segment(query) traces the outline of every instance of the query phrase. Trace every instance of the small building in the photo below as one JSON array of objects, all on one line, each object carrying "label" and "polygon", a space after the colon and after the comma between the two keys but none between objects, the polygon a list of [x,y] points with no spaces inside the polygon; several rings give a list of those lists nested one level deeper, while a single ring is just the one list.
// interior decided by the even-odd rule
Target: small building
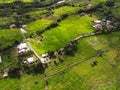
[{"label": "small building", "polygon": [[99,24],[103,22],[100,20],[94,20],[94,23]]},{"label": "small building", "polygon": [[28,52],[30,50],[27,45],[26,43],[22,43],[17,46],[18,52],[20,54],[26,52]]},{"label": "small building", "polygon": [[4,78],[8,77],[8,72],[4,72],[3,77]]},{"label": "small building", "polygon": [[15,24],[11,24],[10,27],[11,28],[16,28],[16,25]]},{"label": "small building", "polygon": [[56,3],[59,4],[66,2],[63,0],[58,2]]},{"label": "small building", "polygon": [[92,27],[97,28],[101,29],[102,27],[102,25],[101,24],[97,24]]},{"label": "small building", "polygon": [[0,55],[0,63],[2,63],[2,57]]},{"label": "small building", "polygon": [[22,28],[20,28],[20,32],[23,34],[27,33],[27,31]]},{"label": "small building", "polygon": [[44,54],[42,54],[42,58],[48,57],[48,53]]},{"label": "small building", "polygon": [[34,58],[33,57],[29,57],[27,60],[27,61],[29,64],[34,63]]},{"label": "small building", "polygon": [[19,50],[23,49],[27,49],[27,44],[26,43],[22,43],[18,45],[17,48]]}]

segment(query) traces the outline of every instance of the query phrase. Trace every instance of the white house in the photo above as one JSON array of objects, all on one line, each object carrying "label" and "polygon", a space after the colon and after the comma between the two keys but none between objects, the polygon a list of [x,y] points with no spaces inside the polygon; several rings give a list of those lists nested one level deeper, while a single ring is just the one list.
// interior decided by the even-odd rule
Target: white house
[{"label": "white house", "polygon": [[26,43],[22,43],[17,46],[18,52],[19,54],[22,53],[26,52],[30,50],[27,45]]},{"label": "white house", "polygon": [[29,57],[27,60],[27,62],[31,64],[32,63],[34,63],[34,58],[33,57]]},{"label": "white house", "polygon": [[22,43],[18,45],[17,48],[18,50],[25,49],[27,48],[27,44],[26,43]]}]

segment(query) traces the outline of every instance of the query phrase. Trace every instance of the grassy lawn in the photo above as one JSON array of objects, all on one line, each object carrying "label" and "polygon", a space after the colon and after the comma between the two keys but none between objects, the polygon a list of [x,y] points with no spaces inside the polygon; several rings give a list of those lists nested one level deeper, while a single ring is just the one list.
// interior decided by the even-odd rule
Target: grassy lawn
[{"label": "grassy lawn", "polygon": [[64,6],[53,10],[54,14],[54,16],[58,17],[58,18],[62,16],[62,15],[69,14],[67,15],[74,14],[81,9],[79,8],[81,7],[74,7],[68,6]]},{"label": "grassy lawn", "polygon": [[19,78],[8,78],[0,81],[0,83],[3,83],[1,84],[0,85],[0,89],[3,90],[21,90],[19,89],[26,90],[40,90],[44,89],[45,85],[44,87],[44,81],[42,77],[42,75],[36,75],[28,74],[30,75],[25,74],[23,75]]},{"label": "grassy lawn", "polygon": [[93,27],[92,29],[92,24],[94,24],[90,21],[92,20],[96,17],[90,17],[86,15],[86,16],[81,17],[77,16],[71,16],[59,23],[59,26],[48,31],[47,31],[43,34],[45,38],[45,40],[39,44],[36,42],[40,40],[38,39],[39,40],[33,39],[30,40],[33,47],[38,53],[39,54],[45,53],[49,51],[55,51],[55,50],[60,48],[64,46],[67,43],[79,35],[82,34],[94,31]]},{"label": "grassy lawn", "polygon": [[[115,60],[116,55],[119,55],[120,58],[119,52],[120,48],[119,49],[120,45],[119,39],[120,40],[119,35],[120,37],[120,32],[114,32],[114,33],[96,36],[90,37],[85,38],[78,41],[78,50],[74,57],[70,56],[64,56],[65,61],[62,63],[58,64],[58,66],[50,66],[46,71],[46,75],[49,76],[50,74],[50,72],[55,73],[57,72],[55,71],[60,71],[65,68],[75,64],[76,63],[82,61],[86,60],[84,59],[95,54],[97,50],[107,50],[103,56],[103,58],[98,56],[96,56],[87,60],[87,61],[81,63],[73,67],[71,67],[71,69],[55,76],[48,78],[48,90],[81,90],[90,90],[88,89],[97,90],[103,90],[107,88],[107,90],[116,90],[116,87],[118,90],[120,89],[119,87],[120,83],[118,81],[120,78],[119,76],[120,72],[119,73],[120,67],[120,62]],[[38,75],[28,74],[23,74],[20,79],[16,78],[8,78],[4,80],[0,80],[0,89],[3,90],[11,90],[15,89],[30,90],[41,90],[45,89],[45,83],[43,79],[43,76],[39,74]],[[92,67],[91,64],[93,61],[97,61],[98,62],[96,66]]]},{"label": "grassy lawn", "polygon": [[[17,0],[0,0],[0,3],[11,3]],[[32,2],[34,0],[21,0],[24,2]]]},{"label": "grassy lawn", "polygon": [[42,19],[38,20],[37,20],[28,24],[26,28],[25,26],[25,29],[27,32],[26,36],[30,36],[32,34],[36,34],[36,32],[44,29],[48,26],[53,22],[52,20]]},{"label": "grassy lawn", "polygon": [[93,7],[98,5],[98,4],[106,2],[108,0],[66,0],[67,2],[76,6],[81,6],[82,5],[87,6],[85,5],[91,4],[92,6]]},{"label": "grassy lawn", "polygon": [[21,34],[18,29],[3,29],[5,30],[0,30],[0,50],[6,49],[7,47],[12,46],[16,43],[19,42],[21,42],[23,38]]},{"label": "grassy lawn", "polygon": [[[95,36],[86,38],[79,40],[78,45],[78,50],[74,57],[66,56],[65,57],[65,61],[57,66],[53,66],[49,68],[46,70],[46,74],[49,76],[50,73],[55,73],[62,70],[75,64],[78,62],[85,60],[85,58],[91,56],[95,54],[97,50],[106,50],[108,51],[104,53],[103,58],[98,56],[91,58],[89,60],[79,64],[71,68],[69,72],[64,71],[64,73],[59,74],[56,76],[54,76],[49,79],[48,78],[49,86],[49,90],[55,90],[53,89],[62,90],[79,90],[81,87],[81,90],[89,90],[90,88],[93,90],[105,90],[103,89],[107,88],[107,90],[116,90],[116,88],[120,89],[119,84],[120,86],[120,82],[118,81],[120,78],[119,76],[120,72],[119,73],[120,67],[120,62],[118,61],[116,61],[116,57],[118,54],[120,58],[119,52],[120,48],[119,44],[120,37],[119,39],[120,32],[114,32],[114,33],[106,35]],[[96,66],[92,67],[91,64],[93,61],[97,61],[98,62]],[[116,43],[117,42],[119,43]],[[75,81],[77,82],[74,82]]]}]

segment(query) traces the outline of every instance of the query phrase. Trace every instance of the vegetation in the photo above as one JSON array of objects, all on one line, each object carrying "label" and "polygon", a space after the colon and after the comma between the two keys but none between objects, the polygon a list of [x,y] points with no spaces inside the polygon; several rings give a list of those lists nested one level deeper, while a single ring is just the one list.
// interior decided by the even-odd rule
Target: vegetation
[{"label": "vegetation", "polygon": [[68,6],[64,6],[53,10],[55,16],[59,18],[63,15],[67,15],[66,14],[68,15],[77,13],[80,9],[80,7],[76,7]]},{"label": "vegetation", "polygon": [[28,36],[36,34],[37,31],[40,31],[44,29],[52,23],[52,20],[40,19],[42,20],[37,20],[28,24],[26,28],[25,26],[25,29],[27,32],[26,36]]},{"label": "vegetation", "polygon": [[[60,0],[42,0],[36,1],[26,0],[24,1],[30,3],[26,3],[19,1],[13,2],[9,0],[9,4],[1,2],[0,7],[0,18],[1,22],[0,24],[0,28],[5,28],[0,30],[0,55],[2,58],[2,63],[0,63],[0,90],[42,90],[46,89],[51,90],[105,90],[103,89],[112,90],[120,90],[120,60],[120,37],[119,25],[120,27],[119,11],[120,1],[118,0],[112,1],[114,0],[66,0],[62,5],[55,3]],[[105,33],[106,32],[100,33],[103,35],[96,35],[92,36],[81,38],[78,40],[67,44],[74,39],[79,35],[84,36],[93,32],[100,32],[100,29],[93,28],[93,21],[98,19],[102,20],[103,28],[102,30],[105,31],[106,29],[106,25],[111,21],[112,29],[107,28],[109,32]],[[12,47],[23,41],[23,36],[26,36],[27,40],[26,41],[31,44],[33,50],[18,57],[18,53],[17,52],[16,47]],[[48,52],[51,62],[51,63],[43,65],[34,54],[36,53],[40,55]],[[22,61],[27,59],[28,55],[29,57],[33,56],[35,58],[35,62],[31,64],[25,63]],[[24,24],[28,24],[23,28],[28,32],[24,35],[22,35],[17,28],[22,27],[20,26]],[[3,79],[3,72],[8,70],[9,76]],[[15,23],[18,26],[15,28],[8,29],[10,25]],[[63,51],[58,50],[63,47],[65,47]],[[103,20],[108,20],[108,23],[105,21]]]},{"label": "vegetation", "polygon": [[0,50],[3,50],[9,47],[11,47],[16,44],[20,43],[23,39],[22,35],[21,35],[19,30],[17,29],[6,29],[4,30],[0,30]]},{"label": "vegetation", "polygon": [[[92,29],[92,24],[94,24],[90,21],[94,20],[95,17],[83,16],[84,17],[75,16],[71,16],[66,19],[60,22],[58,27],[52,29],[48,31],[47,31],[43,34],[45,38],[45,40],[38,44],[36,40],[37,39],[31,39],[31,43],[33,47],[37,52],[37,53],[41,54],[45,53],[49,51],[54,51],[61,48],[62,47],[74,38],[81,34],[82,34],[94,31],[93,27]],[[38,40],[39,42],[39,39]]]},{"label": "vegetation", "polygon": [[[0,3],[11,3],[17,1],[15,0],[0,0]],[[34,0],[21,0],[24,2],[32,2]]]}]

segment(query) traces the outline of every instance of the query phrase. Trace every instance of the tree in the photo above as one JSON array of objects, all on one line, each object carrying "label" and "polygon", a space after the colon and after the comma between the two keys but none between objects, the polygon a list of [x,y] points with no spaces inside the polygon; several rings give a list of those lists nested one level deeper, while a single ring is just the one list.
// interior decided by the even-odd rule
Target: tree
[{"label": "tree", "polygon": [[115,0],[107,0],[106,5],[110,7],[110,6],[114,6],[115,2]]}]

